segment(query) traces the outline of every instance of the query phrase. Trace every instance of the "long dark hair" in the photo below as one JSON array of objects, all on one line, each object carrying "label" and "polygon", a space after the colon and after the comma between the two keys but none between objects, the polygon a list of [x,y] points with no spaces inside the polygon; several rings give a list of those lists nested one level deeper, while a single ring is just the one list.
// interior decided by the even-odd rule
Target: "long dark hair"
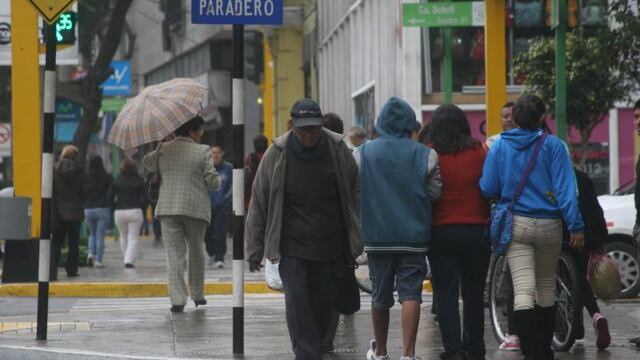
[{"label": "long dark hair", "polygon": [[101,176],[107,173],[104,167],[103,161],[101,157],[96,155],[94,155],[90,157],[89,162],[87,173],[89,176]]},{"label": "long dark hair", "polygon": [[455,154],[479,145],[479,141],[471,137],[471,132],[469,124],[465,114],[459,107],[451,104],[445,104],[438,107],[433,114],[431,123],[430,142],[435,150],[441,154]]}]

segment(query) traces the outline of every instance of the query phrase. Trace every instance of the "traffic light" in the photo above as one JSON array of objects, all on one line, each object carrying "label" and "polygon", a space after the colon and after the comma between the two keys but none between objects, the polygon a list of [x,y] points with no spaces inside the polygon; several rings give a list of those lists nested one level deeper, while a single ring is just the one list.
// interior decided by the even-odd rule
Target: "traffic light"
[{"label": "traffic light", "polygon": [[56,22],[56,44],[73,45],[76,40],[75,30],[77,24],[76,13],[72,11],[69,11],[62,14]]}]

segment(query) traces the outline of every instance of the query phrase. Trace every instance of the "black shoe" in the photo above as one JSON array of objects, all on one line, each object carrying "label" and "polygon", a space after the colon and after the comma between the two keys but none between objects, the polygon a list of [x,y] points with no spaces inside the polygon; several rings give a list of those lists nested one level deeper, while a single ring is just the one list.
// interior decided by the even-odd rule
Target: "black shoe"
[{"label": "black shoe", "polygon": [[135,266],[133,264],[129,263],[125,263],[125,268],[135,268]]},{"label": "black shoe", "polygon": [[170,309],[171,312],[174,313],[182,313],[184,309],[185,305],[172,305]]},{"label": "black shoe", "polygon": [[74,273],[67,273],[67,276],[70,277],[77,277],[80,275],[76,272]]},{"label": "black shoe", "polygon": [[479,354],[466,351],[466,359],[469,360],[486,360],[486,358],[484,354]]},{"label": "black shoe", "polygon": [[458,352],[449,352],[441,353],[439,357],[443,360],[467,360],[466,354],[465,353],[461,351],[456,351]]},{"label": "black shoe", "polygon": [[203,305],[201,306],[207,305],[207,300],[205,299],[201,299],[199,300],[194,300],[194,305],[195,303],[196,308],[201,305]]}]

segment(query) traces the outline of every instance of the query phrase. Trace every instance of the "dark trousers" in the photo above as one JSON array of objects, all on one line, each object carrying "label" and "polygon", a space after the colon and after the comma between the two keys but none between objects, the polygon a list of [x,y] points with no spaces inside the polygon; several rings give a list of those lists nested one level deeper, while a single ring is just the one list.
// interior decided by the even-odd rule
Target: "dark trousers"
[{"label": "dark trousers", "polygon": [[292,257],[283,257],[279,264],[279,271],[284,287],[287,324],[292,345],[296,360],[321,360],[321,342],[328,330],[330,321],[334,313],[335,288],[334,265],[330,262],[322,262],[310,261]]},{"label": "dark trousers", "polygon": [[67,274],[76,274],[78,270],[79,241],[81,222],[69,222],[59,219],[54,222],[51,247],[50,279],[53,280],[57,280],[57,270],[62,248],[66,238],[68,242],[68,254],[65,269],[66,267]]},{"label": "dark trousers", "polygon": [[[587,278],[587,272],[589,257],[589,252],[586,250],[578,251],[573,249],[567,248],[569,253],[576,264],[578,285],[580,297],[580,303],[587,310],[592,318],[595,313],[599,313],[600,311],[597,301],[592,291],[591,286]],[[576,336],[579,339],[584,338],[584,331],[583,312],[581,308],[578,316]]]},{"label": "dark trousers", "polygon": [[[437,302],[437,312],[441,334],[446,353],[451,354],[462,351],[467,351],[473,354],[485,355],[484,332],[484,310],[483,295],[490,256],[490,252],[485,236],[485,227],[481,225],[452,225],[450,226],[434,226],[432,230],[432,242],[428,257],[433,271],[433,282],[434,292]],[[458,308],[458,292],[460,286],[463,302],[463,331],[461,337],[460,318]]]},{"label": "dark trousers", "polygon": [[222,209],[215,209],[212,213],[212,219],[207,229],[205,236],[205,240],[206,250],[209,257],[213,257],[215,261],[223,261],[227,251],[227,234],[229,226],[231,211],[227,207]]}]

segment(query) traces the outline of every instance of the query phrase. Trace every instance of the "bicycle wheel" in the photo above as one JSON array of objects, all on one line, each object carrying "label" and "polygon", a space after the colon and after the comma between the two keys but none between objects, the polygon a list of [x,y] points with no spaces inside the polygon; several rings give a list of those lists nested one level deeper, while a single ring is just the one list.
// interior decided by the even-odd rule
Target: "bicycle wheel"
[{"label": "bicycle wheel", "polygon": [[562,252],[559,259],[556,271],[556,301],[555,330],[552,345],[556,351],[567,351],[574,345],[578,320],[581,309],[576,265],[570,256],[564,252]]},{"label": "bicycle wheel", "polygon": [[500,256],[496,258],[490,273],[490,289],[489,295],[490,307],[489,305],[491,323],[494,335],[498,343],[503,343],[508,332],[508,326],[507,313],[509,299],[513,297],[513,286],[507,260],[505,256]]}]

